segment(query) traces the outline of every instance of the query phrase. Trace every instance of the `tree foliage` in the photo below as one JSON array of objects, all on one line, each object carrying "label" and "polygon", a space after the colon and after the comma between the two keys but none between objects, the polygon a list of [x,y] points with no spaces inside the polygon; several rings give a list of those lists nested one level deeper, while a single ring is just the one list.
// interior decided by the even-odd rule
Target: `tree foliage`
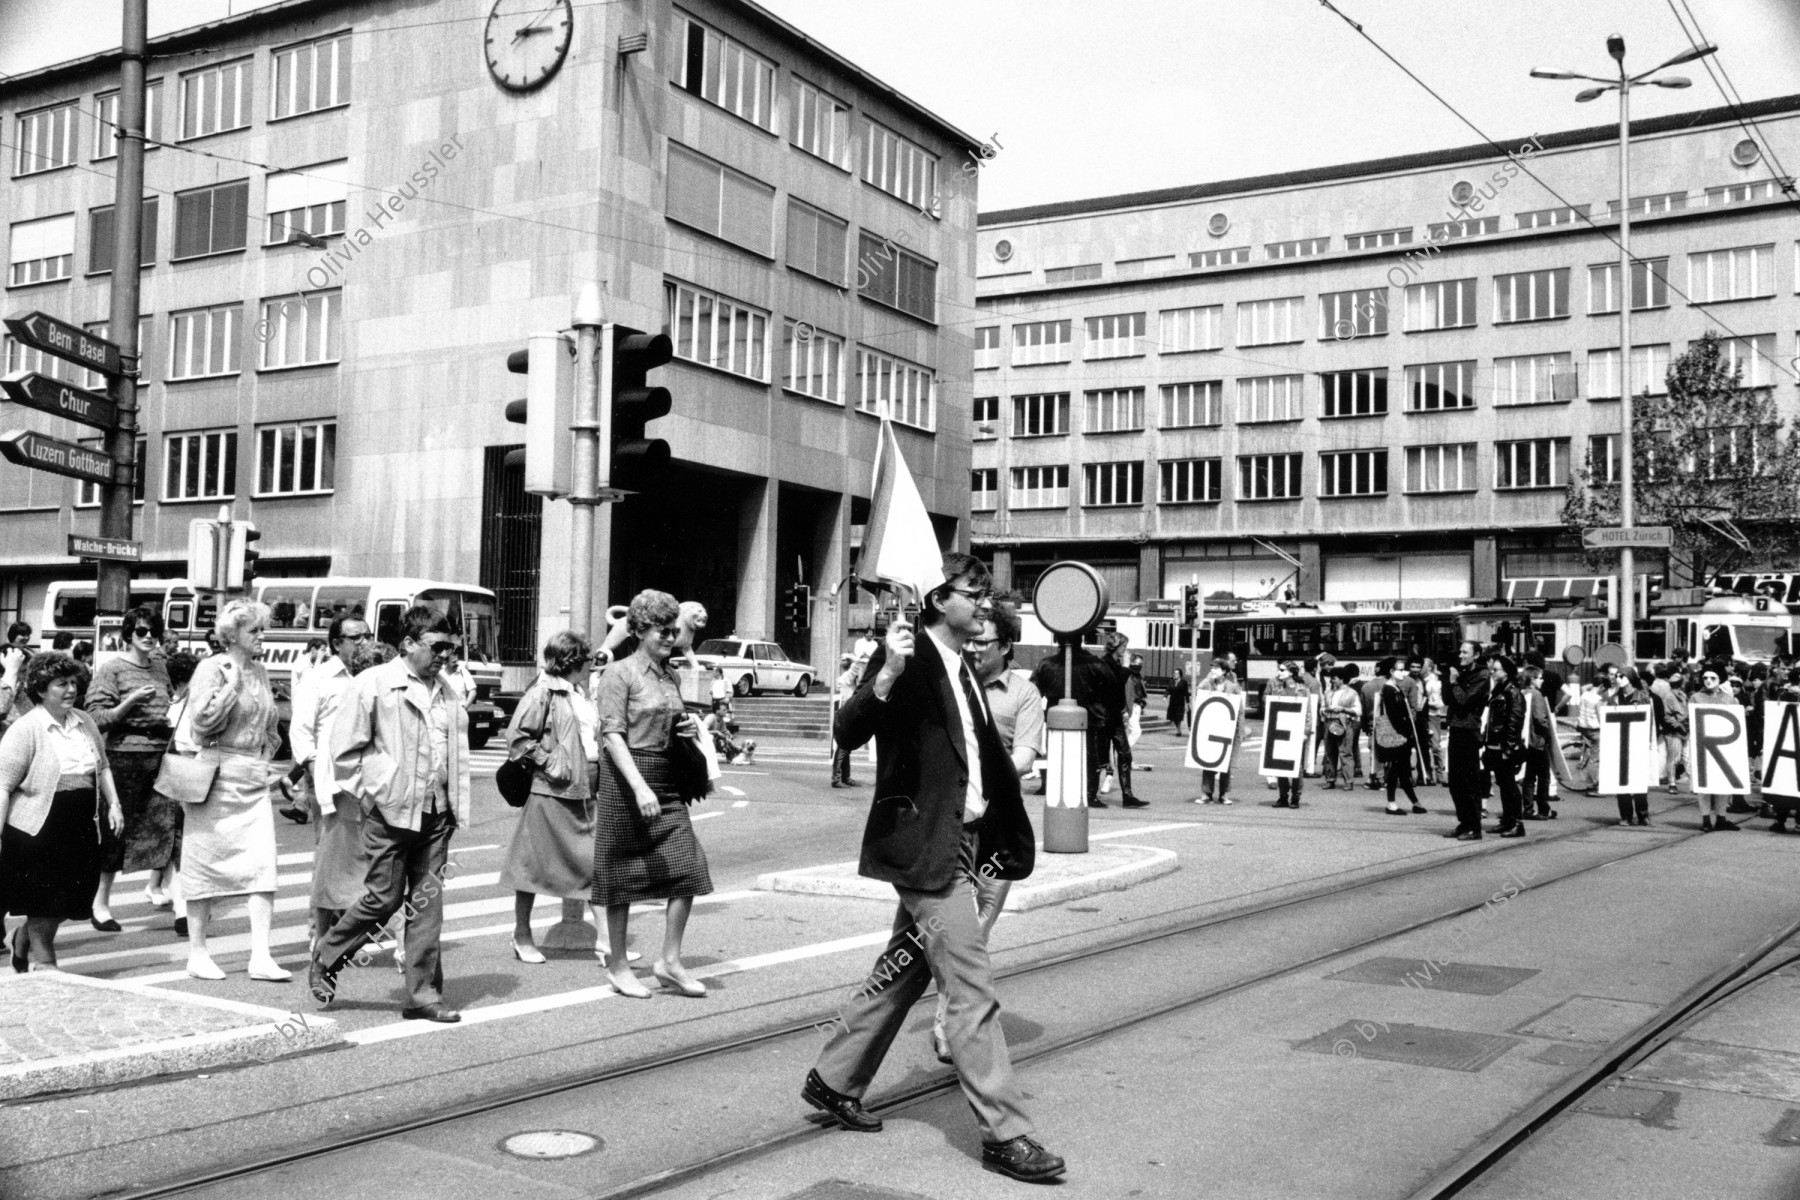
[{"label": "tree foliage", "polygon": [[[1710,331],[1670,365],[1665,394],[1635,396],[1633,403],[1634,525],[1671,525],[1675,544],[1670,567],[1688,571],[1694,584],[1703,584],[1713,573],[1771,567],[1800,551],[1800,434],[1780,415],[1770,387],[1742,387],[1742,369],[1724,355],[1725,343]],[[1565,524],[1575,531],[1621,525],[1619,485],[1609,480],[1608,463],[1592,458],[1571,475],[1563,513]]]}]

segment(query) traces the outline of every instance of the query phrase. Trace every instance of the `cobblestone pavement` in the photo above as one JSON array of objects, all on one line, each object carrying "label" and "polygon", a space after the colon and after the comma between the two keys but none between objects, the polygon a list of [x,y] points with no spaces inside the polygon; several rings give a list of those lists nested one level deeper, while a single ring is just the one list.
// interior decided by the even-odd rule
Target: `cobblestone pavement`
[{"label": "cobblestone pavement", "polygon": [[0,1007],[0,1066],[57,1058],[267,1023],[267,1018],[201,1006],[175,998],[162,999],[131,991],[95,988],[72,982],[55,972],[35,972],[6,982]]}]

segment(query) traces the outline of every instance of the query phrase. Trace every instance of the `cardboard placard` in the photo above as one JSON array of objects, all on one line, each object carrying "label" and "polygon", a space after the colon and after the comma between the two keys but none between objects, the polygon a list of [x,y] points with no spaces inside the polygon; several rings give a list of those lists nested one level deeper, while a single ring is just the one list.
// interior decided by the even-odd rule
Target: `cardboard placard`
[{"label": "cardboard placard", "polygon": [[1762,792],[1787,797],[1800,797],[1800,704],[1784,701],[1765,701],[1762,782]]},{"label": "cardboard placard", "polygon": [[1654,718],[1651,704],[1611,706],[1601,711],[1599,770],[1596,791],[1601,794],[1620,795],[1647,794],[1656,781],[1661,760],[1654,730]]},{"label": "cardboard placard", "polygon": [[1195,693],[1186,755],[1184,765],[1210,771],[1223,771],[1229,769],[1237,740],[1237,731],[1242,712],[1243,696],[1236,694],[1204,690]]},{"label": "cardboard placard", "polygon": [[1265,777],[1294,779],[1301,777],[1307,739],[1310,732],[1313,696],[1271,696],[1264,697],[1265,722],[1262,750],[1257,773]]},{"label": "cardboard placard", "polygon": [[1696,793],[1715,795],[1749,795],[1751,788],[1748,712],[1738,705],[1701,702],[1689,702],[1690,736],[1687,749],[1688,771]]}]

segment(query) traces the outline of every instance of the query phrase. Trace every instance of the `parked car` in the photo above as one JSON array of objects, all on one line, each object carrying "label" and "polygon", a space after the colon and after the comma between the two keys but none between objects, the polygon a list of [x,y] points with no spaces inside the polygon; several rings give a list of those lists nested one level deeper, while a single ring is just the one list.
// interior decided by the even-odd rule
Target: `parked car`
[{"label": "parked car", "polygon": [[791,691],[797,697],[806,697],[819,673],[811,666],[791,661],[779,645],[772,642],[735,638],[707,639],[696,648],[695,657],[704,667],[721,671],[728,685],[737,696],[747,696],[762,691]]}]

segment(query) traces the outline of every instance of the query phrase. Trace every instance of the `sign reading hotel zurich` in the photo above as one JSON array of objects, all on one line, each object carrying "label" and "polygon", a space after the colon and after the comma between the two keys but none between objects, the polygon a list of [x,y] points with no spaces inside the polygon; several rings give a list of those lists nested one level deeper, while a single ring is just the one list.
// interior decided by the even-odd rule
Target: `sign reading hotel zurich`
[{"label": "sign reading hotel zurich", "polygon": [[124,374],[120,349],[117,344],[97,337],[77,326],[66,323],[41,312],[33,311],[18,317],[9,317],[4,320],[5,327],[18,339],[30,346],[104,374],[118,376]]},{"label": "sign reading hotel zurich", "polygon": [[1669,549],[1673,547],[1673,531],[1671,526],[1638,526],[1634,527],[1601,527],[1586,529],[1583,534],[1584,549],[1592,550],[1640,548]]},{"label": "sign reading hotel zurich", "polygon": [[73,557],[132,562],[140,562],[142,558],[142,542],[89,535],[68,534],[67,539],[67,553]]},{"label": "sign reading hotel zurich", "polygon": [[50,377],[33,372],[17,372],[0,379],[0,390],[13,402],[53,415],[101,429],[115,429],[118,422],[116,406],[106,397],[97,393],[73,387]]},{"label": "sign reading hotel zurich", "polygon": [[66,442],[29,431],[15,430],[0,435],[0,455],[19,465],[60,474],[101,484],[112,483],[115,461],[110,456],[88,447]]}]

